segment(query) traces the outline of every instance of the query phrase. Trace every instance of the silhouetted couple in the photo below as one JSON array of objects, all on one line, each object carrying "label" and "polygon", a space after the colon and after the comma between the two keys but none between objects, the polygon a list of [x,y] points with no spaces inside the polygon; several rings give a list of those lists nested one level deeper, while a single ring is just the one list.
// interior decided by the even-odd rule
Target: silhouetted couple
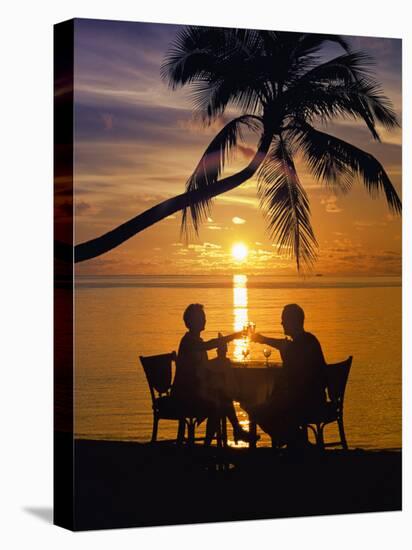
[{"label": "silhouetted couple", "polygon": [[[320,411],[326,402],[325,387],[325,362],[320,343],[314,335],[304,330],[304,313],[301,307],[295,304],[289,304],[283,309],[281,321],[286,338],[282,339],[270,338],[257,333],[251,336],[252,340],[278,349],[282,358],[283,368],[271,395],[267,401],[257,406],[242,405],[254,421],[271,436],[274,445],[287,444],[292,447],[307,444],[306,431],[299,429],[304,419]],[[230,388],[231,384],[231,361],[226,357],[227,343],[242,337],[243,333],[239,332],[205,341],[199,336],[206,326],[206,318],[202,304],[191,304],[186,308],[183,318],[188,331],[181,340],[178,353],[176,374],[173,389],[173,394],[185,408],[200,420],[208,419],[205,444],[209,444],[215,432],[218,419],[226,415],[233,427],[235,440],[254,441],[256,437],[241,428],[234,409]],[[209,360],[206,351],[217,348],[218,352],[215,359]]]}]

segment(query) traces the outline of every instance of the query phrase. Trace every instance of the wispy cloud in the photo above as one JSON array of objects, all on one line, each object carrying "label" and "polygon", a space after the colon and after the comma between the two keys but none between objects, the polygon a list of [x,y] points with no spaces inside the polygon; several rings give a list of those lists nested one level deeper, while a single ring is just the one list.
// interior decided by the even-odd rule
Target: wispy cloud
[{"label": "wispy cloud", "polygon": [[342,209],[338,207],[337,202],[337,197],[332,195],[333,196],[323,197],[321,198],[320,203],[325,206],[325,211],[328,213],[332,213],[334,214],[342,212]]},{"label": "wispy cloud", "polygon": [[232,223],[236,225],[242,225],[246,223],[246,220],[240,217],[236,216],[232,218]]},{"label": "wispy cloud", "polygon": [[[77,20],[75,62],[75,122],[76,150],[75,179],[76,239],[80,241],[97,236],[169,197],[183,192],[187,181],[212,138],[236,112],[233,108],[207,128],[193,114],[190,96],[186,90],[170,90],[160,78],[160,66],[165,52],[179,27],[174,25],[84,20]],[[278,257],[277,249],[269,244],[256,192],[257,182],[254,176],[239,188],[215,198],[211,215],[200,232],[206,241],[189,248],[179,243],[181,215],[176,214],[153,226],[102,258],[83,263],[78,269],[90,272],[136,273],[205,272],[232,269],[230,246],[240,238],[249,244],[249,268],[261,272],[273,270],[294,270],[293,260]],[[345,197],[335,197],[330,189],[311,175],[304,160],[298,154],[296,162],[301,181],[310,196],[313,221],[320,245],[319,270],[345,272],[353,271],[366,272],[384,268],[391,272],[399,268],[399,257],[386,251],[400,252],[400,218],[389,218],[384,200],[370,201],[359,182],[355,182],[352,191]],[[323,129],[362,148],[375,156],[383,164],[400,194],[401,188],[401,131],[380,129],[383,143],[374,142],[364,124],[354,120],[344,120]],[[394,102],[396,111],[401,115],[401,69],[400,40],[348,37],[354,48],[364,49],[376,58],[376,72],[385,92]],[[225,176],[245,167],[256,150],[257,137],[245,133],[245,142],[238,147],[238,154],[226,165]],[[332,47],[324,55],[337,54]],[[339,237],[340,243],[333,242],[333,236]]]}]

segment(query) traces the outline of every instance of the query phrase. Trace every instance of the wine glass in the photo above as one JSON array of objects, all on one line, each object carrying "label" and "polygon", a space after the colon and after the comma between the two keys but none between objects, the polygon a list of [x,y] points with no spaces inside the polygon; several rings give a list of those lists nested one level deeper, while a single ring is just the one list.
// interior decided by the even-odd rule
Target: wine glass
[{"label": "wine glass", "polygon": [[250,352],[251,351],[247,348],[243,348],[241,352],[243,356],[243,359],[245,362],[247,358]]},{"label": "wine glass", "polygon": [[247,327],[247,331],[249,336],[250,336],[255,333],[256,325],[254,322],[248,322]]},{"label": "wine glass", "polygon": [[268,348],[264,348],[263,351],[263,353],[266,359],[266,367],[269,367],[269,362],[268,360],[271,355],[271,350]]}]

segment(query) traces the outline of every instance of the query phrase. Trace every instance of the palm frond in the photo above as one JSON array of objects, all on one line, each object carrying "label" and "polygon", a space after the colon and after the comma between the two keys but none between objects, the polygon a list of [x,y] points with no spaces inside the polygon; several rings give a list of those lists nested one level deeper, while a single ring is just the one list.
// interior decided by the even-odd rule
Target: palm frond
[{"label": "palm frond", "polygon": [[374,60],[368,55],[361,51],[355,51],[337,57],[315,66],[304,74],[297,80],[292,83],[296,86],[305,85],[311,82],[319,83],[323,82],[325,83],[336,82],[346,84],[350,84],[358,80],[363,80],[371,77]]},{"label": "palm frond", "polygon": [[215,72],[216,63],[219,59],[221,51],[221,29],[203,27],[187,26],[179,30],[165,55],[160,71],[162,79],[168,82],[169,86],[173,89],[189,84],[197,79],[206,77]]},{"label": "palm frond", "polygon": [[236,107],[242,112],[246,112],[250,114],[259,114],[261,110],[261,98],[264,93],[264,86],[259,87],[253,79],[248,79],[244,71],[240,73],[237,71],[233,76],[226,78],[220,78],[213,81],[198,81],[192,85],[192,90],[190,94],[195,111],[195,114],[200,116],[204,123],[209,124],[223,114],[229,103]]},{"label": "palm frond", "polygon": [[297,139],[303,149],[304,155],[313,174],[319,179],[323,179],[342,186],[341,177],[343,182],[343,186],[347,187],[357,175],[362,179],[368,191],[373,198],[384,192],[390,210],[395,213],[401,213],[402,205],[394,187],[380,162],[372,155],[336,137],[316,129],[304,122],[301,127],[301,133]]},{"label": "palm frond", "polygon": [[391,101],[387,96],[386,97],[380,84],[379,84],[371,78],[360,79],[357,87],[349,89],[348,93],[349,95],[353,94],[355,95],[368,106],[368,108],[373,115],[374,121],[378,122],[388,129],[399,127],[399,124],[395,110]]},{"label": "palm frond", "polygon": [[278,31],[258,30],[257,32],[261,40],[261,45],[264,50],[266,55],[277,55],[281,52],[290,56],[301,57],[315,54],[324,47],[326,42],[331,42],[337,44],[349,53],[350,47],[348,41],[340,35],[294,32],[290,31]]},{"label": "palm frond", "polygon": [[267,92],[266,80],[259,59],[259,34],[254,30],[187,27],[180,31],[168,51],[161,67],[161,76],[173,89],[185,85],[191,85],[192,90],[191,95],[195,109],[205,122],[210,123],[224,112],[228,104],[232,103],[244,112],[255,113],[259,103]]},{"label": "palm frond", "polygon": [[314,128],[304,121],[298,121],[297,125],[287,131],[288,139],[295,145],[296,149],[303,152],[303,156],[311,173],[317,180],[322,182],[329,187],[331,192],[335,193],[339,192],[345,194],[351,189],[353,181],[353,173],[351,167],[339,156],[334,154],[333,150],[329,145],[328,134],[321,132],[317,132]]},{"label": "palm frond", "polygon": [[[243,140],[242,126],[253,132],[258,132],[261,127],[261,118],[250,115],[243,115],[231,121],[223,127],[211,142],[205,151],[193,173],[186,183],[186,188],[187,192],[196,191],[198,195],[197,200],[190,205],[188,209],[183,209],[181,228],[181,233],[188,234],[190,229],[187,223],[191,220],[195,232],[198,233],[199,227],[202,222],[210,213],[211,199],[208,193],[208,187],[216,182],[223,171],[226,162],[239,141]],[[190,213],[190,220],[188,214]]]},{"label": "palm frond", "polygon": [[267,156],[258,173],[258,194],[268,222],[268,227],[271,237],[277,241],[279,253],[285,253],[296,259],[297,269],[300,270],[302,260],[308,266],[313,264],[316,258],[317,241],[311,225],[309,201],[306,193],[299,180],[291,153],[288,146],[282,138],[273,144]]},{"label": "palm frond", "polygon": [[306,33],[302,33],[298,41],[298,44],[296,48],[296,55],[310,55],[319,51],[325,44],[325,42],[330,42],[334,43],[338,45],[347,52],[350,52],[350,46],[348,41],[341,35],[328,34]]},{"label": "palm frond", "polygon": [[273,72],[274,80],[281,84],[281,87],[288,84],[295,79],[302,75],[319,61],[318,55],[320,51],[325,45],[326,42],[331,42],[337,44],[347,52],[351,51],[349,45],[346,39],[338,35],[322,34],[312,34],[292,32],[279,32],[261,31],[265,39],[266,50],[271,57],[277,61],[275,70]]},{"label": "palm frond", "polygon": [[289,90],[286,95],[287,110],[299,119],[304,119],[310,123],[315,121],[328,122],[337,117],[346,118],[363,119],[375,140],[381,140],[375,126],[379,122],[389,128],[398,125],[395,112],[389,99],[383,95],[380,86],[371,80],[355,80],[349,84],[341,84],[317,82],[311,82],[306,85],[297,86]]}]

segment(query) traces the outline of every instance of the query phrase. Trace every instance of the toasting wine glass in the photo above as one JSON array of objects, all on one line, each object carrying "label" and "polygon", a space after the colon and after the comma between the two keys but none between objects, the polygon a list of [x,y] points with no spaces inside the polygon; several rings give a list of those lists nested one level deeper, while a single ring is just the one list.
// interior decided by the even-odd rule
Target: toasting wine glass
[{"label": "toasting wine glass", "polygon": [[268,360],[271,355],[271,350],[268,348],[264,348],[263,351],[263,353],[266,359],[266,367],[269,367],[269,362]]},{"label": "toasting wine glass", "polygon": [[251,351],[247,348],[243,348],[245,349],[242,349],[243,360],[246,361],[247,358],[250,352]]},{"label": "toasting wine glass", "polygon": [[255,333],[256,325],[254,322],[248,322],[248,335],[250,336],[254,334]]}]

